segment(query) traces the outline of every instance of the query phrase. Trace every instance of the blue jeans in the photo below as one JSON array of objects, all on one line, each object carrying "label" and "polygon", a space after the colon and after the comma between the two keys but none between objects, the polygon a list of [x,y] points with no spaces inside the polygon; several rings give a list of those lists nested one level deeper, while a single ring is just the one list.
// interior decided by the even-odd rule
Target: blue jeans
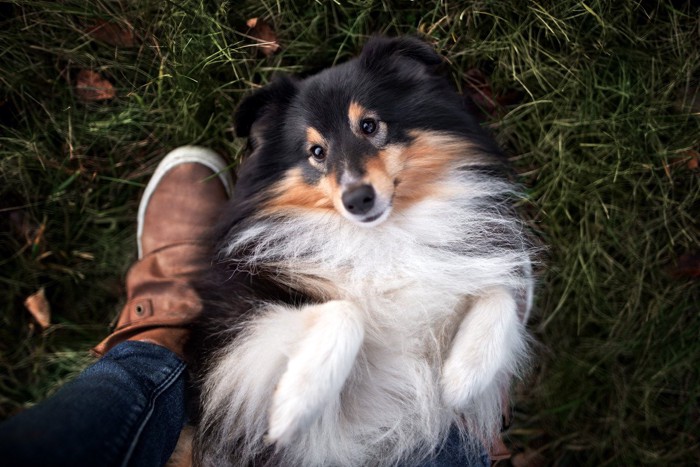
[{"label": "blue jeans", "polygon": [[160,466],[166,462],[173,450],[186,419],[185,400],[185,364],[173,353],[163,347],[143,342],[127,341],[114,347],[101,359],[81,373],[76,379],[65,385],[45,401],[0,424],[0,464],[8,466]]},{"label": "blue jeans", "polygon": [[[175,354],[164,348],[153,344],[135,341],[127,341],[120,344],[45,401],[0,424],[0,464],[8,466],[36,467],[59,466],[162,466],[170,457],[186,419],[185,396],[185,364]],[[465,450],[455,429],[436,457],[422,464],[421,467],[489,466],[488,455],[478,444]]]},{"label": "blue jeans", "polygon": [[435,457],[421,464],[420,467],[491,467],[491,462],[489,456],[482,444],[472,439],[469,441],[467,446],[463,445],[457,428],[453,427],[445,443],[437,453]]}]

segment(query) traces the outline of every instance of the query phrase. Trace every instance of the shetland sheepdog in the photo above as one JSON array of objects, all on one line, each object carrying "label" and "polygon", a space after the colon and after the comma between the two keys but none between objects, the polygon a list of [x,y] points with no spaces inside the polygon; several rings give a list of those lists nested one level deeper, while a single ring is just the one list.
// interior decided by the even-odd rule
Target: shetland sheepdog
[{"label": "shetland sheepdog", "polygon": [[303,79],[281,77],[244,99],[235,114],[236,134],[248,138],[249,152],[241,164],[233,199],[224,213],[213,273],[201,290],[208,301],[189,347],[199,357],[197,382],[201,393],[194,448],[196,462],[202,465],[366,466],[417,465],[431,458],[454,429],[460,432],[467,450],[471,440],[489,441],[500,429],[503,394],[513,377],[521,373],[529,351],[525,322],[532,302],[531,242],[512,204],[518,195],[501,152],[465,108],[463,101],[439,72],[440,56],[427,44],[416,38],[371,38],[357,58]]}]

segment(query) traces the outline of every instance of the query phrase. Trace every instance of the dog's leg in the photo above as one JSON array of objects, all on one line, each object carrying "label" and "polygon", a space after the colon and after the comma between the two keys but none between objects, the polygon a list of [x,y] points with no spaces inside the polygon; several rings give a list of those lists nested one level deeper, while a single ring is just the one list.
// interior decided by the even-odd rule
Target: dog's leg
[{"label": "dog's leg", "polygon": [[443,367],[442,386],[444,401],[450,406],[457,409],[464,409],[472,401],[495,383],[499,373],[516,371],[518,365],[525,356],[526,341],[523,325],[518,318],[517,305],[512,293],[504,287],[495,287],[478,297],[463,320],[453,341],[451,349]]},{"label": "dog's leg", "polygon": [[364,337],[364,329],[359,308],[350,302],[337,300],[318,305],[308,306],[302,309],[307,329],[289,359],[286,371],[283,375],[274,394],[269,423],[268,441],[280,444],[288,443],[296,433],[309,427],[317,418],[330,401],[338,397],[345,382],[353,366]]}]

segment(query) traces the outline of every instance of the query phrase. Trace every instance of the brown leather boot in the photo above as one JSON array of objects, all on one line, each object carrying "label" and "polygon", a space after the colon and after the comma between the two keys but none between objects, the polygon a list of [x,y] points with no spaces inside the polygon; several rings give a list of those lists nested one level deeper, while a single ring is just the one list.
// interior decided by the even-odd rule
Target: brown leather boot
[{"label": "brown leather boot", "polygon": [[127,273],[127,302],[120,314],[115,330],[92,350],[101,356],[118,343],[127,340],[147,341],[167,348],[180,356],[189,333],[188,326],[201,310],[201,303],[191,281],[209,267],[214,245],[208,239],[208,228],[216,222],[219,212],[230,196],[232,184],[224,162],[214,151],[194,146],[184,146],[172,151],[162,160],[148,184],[140,203],[137,221],[138,260]]}]

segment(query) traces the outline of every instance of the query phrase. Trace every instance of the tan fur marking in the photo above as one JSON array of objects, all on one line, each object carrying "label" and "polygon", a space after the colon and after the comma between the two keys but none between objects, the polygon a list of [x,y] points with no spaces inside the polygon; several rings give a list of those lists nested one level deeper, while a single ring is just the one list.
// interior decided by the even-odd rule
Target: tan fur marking
[{"label": "tan fur marking", "polygon": [[394,178],[389,173],[382,157],[372,157],[367,163],[365,167],[366,171],[366,175],[363,179],[363,182],[372,185],[380,197],[388,200],[392,199],[394,190]]},{"label": "tan fur marking", "polygon": [[488,159],[477,152],[469,141],[449,135],[436,132],[421,132],[415,131],[412,135],[415,139],[410,145],[405,147],[400,154],[395,154],[390,158],[395,166],[403,165],[398,176],[399,183],[394,196],[394,208],[398,210],[404,209],[429,196],[439,196],[442,188],[440,181],[450,170],[454,170],[466,160],[471,158],[474,162],[483,162]]},{"label": "tan fur marking", "polygon": [[404,168],[405,162],[403,153],[404,147],[400,145],[389,145],[379,152],[379,157],[382,161],[388,175],[394,180]]},{"label": "tan fur marking", "polygon": [[321,179],[320,184],[321,189],[323,189],[327,196],[330,201],[330,204],[334,206],[336,212],[341,213],[340,208],[342,208],[342,199],[341,201],[342,190],[338,184],[334,174],[329,174]]},{"label": "tan fur marking", "polygon": [[267,205],[266,210],[276,212],[295,207],[310,209],[320,209],[325,210],[333,208],[333,203],[331,202],[333,189],[332,177],[323,177],[318,185],[310,185],[304,181],[302,170],[298,168],[290,171],[285,178],[280,181],[274,186],[272,190],[275,195]]},{"label": "tan fur marking", "polygon": [[[318,145],[322,147],[325,152],[329,151],[329,146],[327,141],[315,128],[311,127],[307,127],[307,149],[310,150],[313,146]],[[324,173],[326,172],[326,168],[324,163],[317,161],[309,152],[309,160],[310,164],[320,171]]]},{"label": "tan fur marking", "polygon": [[[340,199],[339,188],[333,176],[323,176],[317,185],[310,185],[303,180],[303,172],[299,167],[290,171],[285,178],[280,181],[273,187],[272,191],[275,195],[266,206],[263,211],[264,214],[282,214],[299,209],[316,211],[337,212],[334,206],[334,199]],[[290,275],[281,274],[275,279],[297,290],[302,290],[307,294],[321,301],[325,301],[340,297],[337,288],[333,283],[310,274],[297,273]],[[285,270],[286,266],[280,264],[277,272],[280,273]],[[267,266],[275,268],[275,263],[271,263]]]},{"label": "tan fur marking", "polygon": [[327,143],[325,139],[315,128],[311,127],[307,127],[306,136],[307,136],[307,140],[309,147],[313,145],[320,145],[327,149]]},{"label": "tan fur marking", "polygon": [[367,109],[366,109],[355,101],[352,101],[348,108],[348,119],[352,128],[356,128],[359,126],[359,122],[367,113]]},{"label": "tan fur marking", "polygon": [[329,194],[330,192],[331,199],[336,212],[340,213],[344,211],[344,207],[342,201],[342,192],[341,188],[337,183],[335,176],[324,177],[324,182],[327,183],[328,189]]}]

